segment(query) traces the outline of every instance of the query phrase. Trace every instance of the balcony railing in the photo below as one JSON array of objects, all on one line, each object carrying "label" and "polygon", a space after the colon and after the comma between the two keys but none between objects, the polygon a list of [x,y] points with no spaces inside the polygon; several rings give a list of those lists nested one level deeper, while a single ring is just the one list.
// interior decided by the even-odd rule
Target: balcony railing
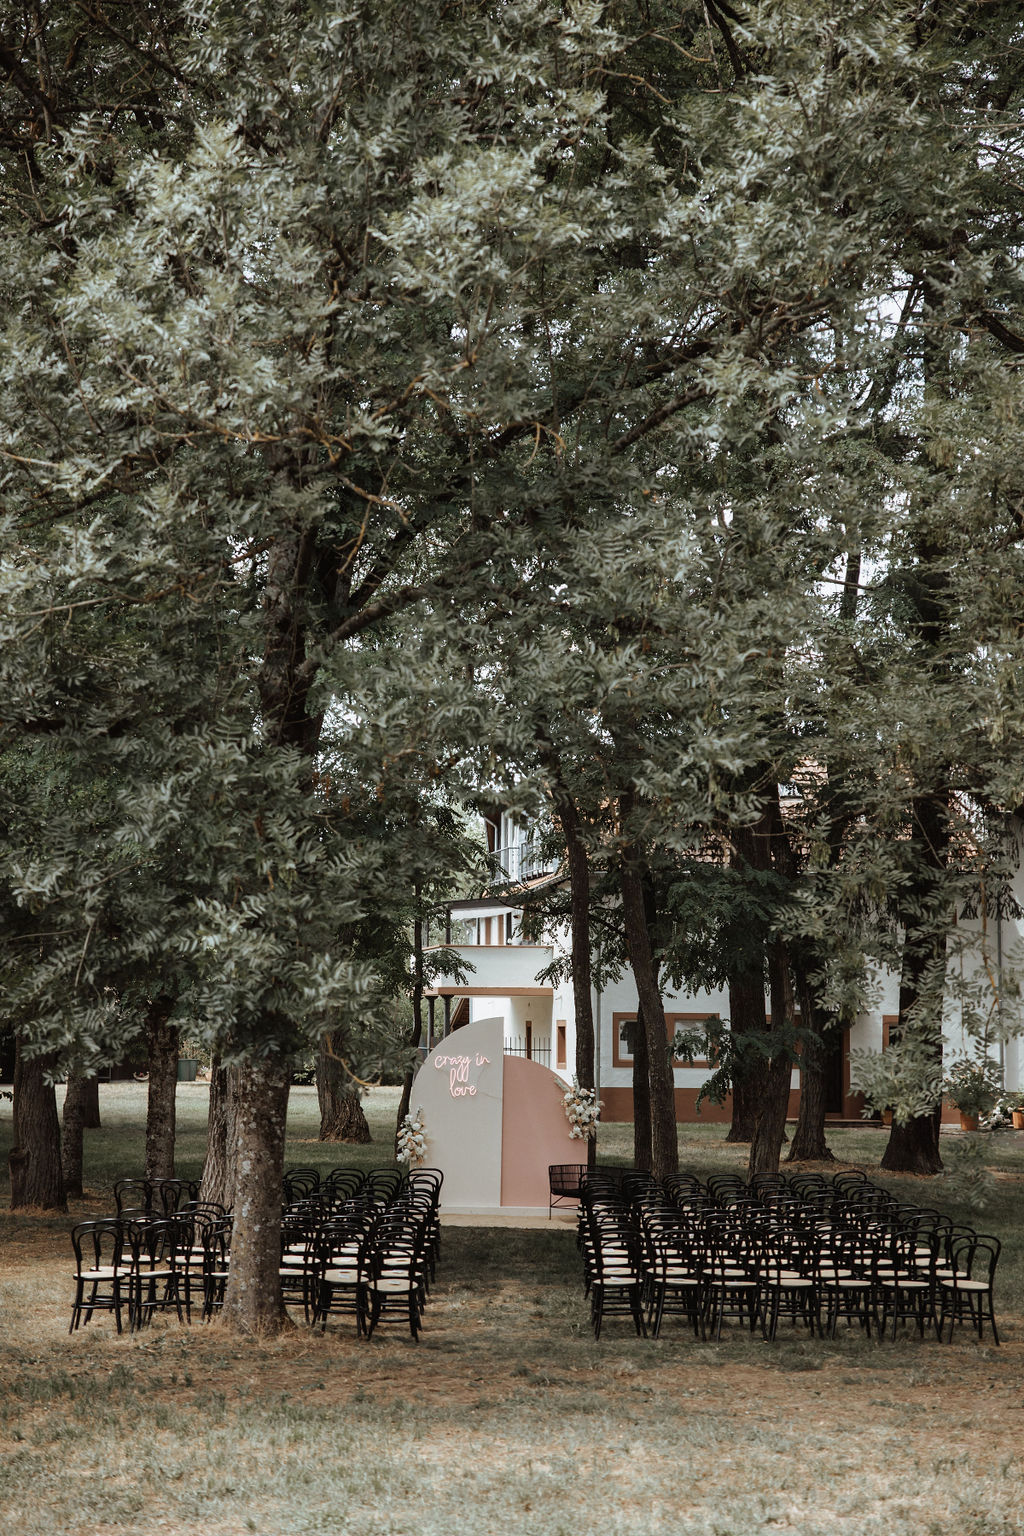
[{"label": "balcony railing", "polygon": [[526,843],[517,843],[497,848],[494,855],[504,878],[511,882],[521,882],[552,871],[556,866],[555,862],[541,857],[537,844],[531,841]]},{"label": "balcony railing", "polygon": [[504,1043],[504,1054],[534,1060],[546,1066],[551,1066],[551,1049],[550,1044],[544,1045],[534,1044],[519,1037],[513,1040],[507,1038]]}]

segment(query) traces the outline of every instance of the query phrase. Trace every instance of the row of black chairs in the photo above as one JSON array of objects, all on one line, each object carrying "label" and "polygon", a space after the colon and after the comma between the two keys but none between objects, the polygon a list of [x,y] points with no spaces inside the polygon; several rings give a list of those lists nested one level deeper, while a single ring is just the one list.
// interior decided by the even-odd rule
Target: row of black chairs
[{"label": "row of black chairs", "polygon": [[[412,1338],[417,1341],[440,1250],[439,1199],[443,1176],[440,1170],[417,1168],[402,1176],[394,1170],[371,1170],[343,1194],[344,1180],[334,1178],[310,1187],[286,1207],[282,1222],[281,1283],[286,1302],[301,1307],[307,1323],[325,1330],[331,1314],[349,1314],[355,1318],[357,1334],[371,1336],[386,1310],[400,1308],[406,1316]],[[293,1196],[298,1190],[294,1177],[289,1186]]]},{"label": "row of black chairs", "polygon": [[112,1312],[119,1334],[126,1319],[131,1332],[150,1322],[157,1311],[174,1311],[181,1322],[191,1322],[196,1310],[206,1320],[222,1305],[229,1264],[231,1217],[220,1206],[188,1200],[169,1216],[125,1206],[116,1215],[77,1223],[70,1234],[76,1263],[70,1332],[89,1321],[96,1310]]},{"label": "row of black chairs", "polygon": [[[340,1166],[323,1177],[313,1168],[288,1168],[283,1179],[281,1278],[285,1302],[301,1304],[308,1321],[325,1324],[331,1312],[352,1311],[360,1333],[371,1334],[386,1309],[402,1299],[415,1339],[440,1250],[439,1193],[443,1175],[437,1170],[419,1169],[407,1175],[392,1167],[367,1171]],[[222,1305],[230,1264],[231,1215],[219,1206],[200,1200],[197,1180],[122,1178],[113,1186],[116,1214],[76,1224],[71,1234],[75,1260],[75,1285],[70,1331],[74,1331],[100,1310],[112,1313],[118,1332],[145,1326],[157,1311],[173,1311],[181,1322],[191,1322],[197,1313],[207,1320]]]},{"label": "row of black chairs", "polygon": [[284,1198],[286,1206],[301,1200],[311,1200],[326,1207],[360,1194],[379,1204],[385,1204],[396,1198],[407,1183],[408,1174],[393,1167],[386,1167],[364,1170],[349,1166],[338,1166],[321,1175],[314,1167],[293,1167],[286,1170],[284,1176]]},{"label": "row of black chairs", "polygon": [[993,1307],[993,1283],[1000,1250],[999,1239],[958,1226],[935,1210],[904,1204],[859,1173],[795,1176],[761,1175],[749,1183],[737,1175],[681,1175],[661,1185],[645,1172],[601,1168],[585,1175],[582,1186],[578,1237],[596,1337],[606,1316],[629,1316],[638,1335],[659,1334],[665,1315],[682,1314],[697,1337],[720,1337],[723,1320],[731,1319],[774,1340],[781,1318],[807,1327],[811,1332],[834,1337],[840,1318],[881,1336],[913,1321],[921,1337],[930,1326],[940,1340],[959,1324],[970,1324],[980,1340],[986,1325],[999,1343]]},{"label": "row of black chairs", "polygon": [[181,1205],[197,1202],[200,1194],[200,1181],[171,1178],[149,1179],[132,1177],[116,1180],[113,1187],[115,1204],[118,1215],[127,1210],[143,1210],[147,1216],[173,1216]]}]

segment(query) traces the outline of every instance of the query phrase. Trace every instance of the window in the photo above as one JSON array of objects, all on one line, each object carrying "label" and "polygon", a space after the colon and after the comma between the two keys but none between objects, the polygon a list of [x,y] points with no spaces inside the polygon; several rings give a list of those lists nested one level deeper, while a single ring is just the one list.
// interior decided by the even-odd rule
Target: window
[{"label": "window", "polygon": [[[636,1014],[614,1013],[613,1018],[613,1067],[632,1067],[633,1058],[627,1037],[627,1026],[636,1025]],[[666,1027],[668,1039],[673,1038],[678,1029],[685,1031],[703,1024],[708,1017],[718,1018],[719,1014],[699,1013],[666,1013]],[[690,1065],[701,1068],[711,1065],[705,1058],[698,1058],[691,1063],[678,1060],[673,1064],[678,1067]]]}]

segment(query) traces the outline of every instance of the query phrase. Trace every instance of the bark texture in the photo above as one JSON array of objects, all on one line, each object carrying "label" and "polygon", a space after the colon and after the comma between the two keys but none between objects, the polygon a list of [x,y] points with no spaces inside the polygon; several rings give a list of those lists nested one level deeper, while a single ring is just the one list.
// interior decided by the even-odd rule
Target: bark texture
[{"label": "bark texture", "polygon": [[[763,1060],[758,1053],[744,1050],[744,1036],[763,1033],[766,1027],[765,984],[767,935],[762,922],[745,917],[735,926],[730,946],[736,958],[729,979],[730,1023],[733,1052],[733,1111],[728,1141],[750,1143],[754,1141],[766,1086]],[[766,810],[754,824],[734,828],[731,834],[730,868],[741,880],[768,871],[772,864],[769,817]]]},{"label": "bark texture", "polygon": [[232,1088],[233,1072],[221,1065],[219,1058],[214,1057],[211,1064],[207,1148],[200,1190],[200,1199],[217,1203],[230,1210],[234,1200],[234,1113],[235,1095]]},{"label": "bark texture", "polygon": [[358,1089],[346,1072],[343,1063],[346,1052],[345,1030],[338,1028],[322,1038],[318,1051],[316,1075],[318,1098],[321,1115],[319,1140],[367,1145],[373,1139],[360,1101]]},{"label": "bark texture", "polygon": [[[410,1050],[417,1047],[423,1042],[423,1020],[422,1011],[424,987],[424,961],[422,924],[418,915],[414,927],[414,966],[412,1000],[413,1021],[407,1041]],[[414,1068],[410,1067],[403,1075],[402,1091],[396,1117],[395,1136],[396,1153],[399,1130],[404,1119],[410,1110],[412,1086],[415,1074]],[[421,892],[419,885],[414,888],[418,914]]]},{"label": "bark texture", "polygon": [[145,1167],[146,1179],[175,1178],[174,1161],[176,1125],[177,1066],[179,1049],[179,1028],[169,1021],[174,1001],[169,996],[159,995],[150,1002],[147,1020],[148,1052],[148,1088]]},{"label": "bark texture", "polygon": [[827,1046],[826,1038],[831,1018],[815,1005],[808,984],[800,981],[801,1009],[805,1030],[800,1066],[801,1094],[797,1125],[786,1161],[836,1161],[825,1139],[825,1121],[827,1094],[826,1071]]},{"label": "bark texture", "polygon": [[80,1197],[83,1192],[84,1154],[84,1115],[86,1088],[86,1079],[77,1075],[71,1075],[67,1082],[62,1113],[61,1162],[65,1194],[69,1197]]},{"label": "bark texture", "polygon": [[632,1069],[634,1119],[634,1164],[637,1169],[651,1171],[653,1161],[650,1091],[649,1054],[647,1036],[642,1015],[642,1009],[638,1009],[636,1023],[633,1030]]},{"label": "bark texture", "polygon": [[941,1109],[929,1115],[916,1117],[902,1124],[892,1123],[890,1136],[881,1161],[881,1168],[891,1171],[931,1174],[941,1171],[943,1165],[939,1151],[939,1129]]},{"label": "bark texture", "polygon": [[756,1123],[759,1083],[756,1065],[742,1050],[743,1035],[755,1030],[762,1033],[765,1026],[765,999],[763,965],[753,972],[738,969],[729,984],[730,1030],[732,1038],[732,1115],[730,1128],[726,1140],[735,1143],[749,1143],[753,1137]]},{"label": "bark texture", "polygon": [[55,1065],[55,1056],[49,1055],[25,1058],[20,1040],[17,1045],[13,1092],[13,1142],[9,1155],[11,1186],[11,1209],[30,1207],[66,1211],[67,1204],[62,1172],[60,1130],[54,1085],[46,1081],[46,1074]]},{"label": "bark texture", "polygon": [[[899,999],[899,1020],[896,1037],[906,1029],[921,1030],[920,1013],[930,1004],[926,992],[932,975],[931,1011],[933,1020],[929,1044],[935,1061],[942,1062],[941,996],[934,983],[935,970],[944,971],[945,953],[945,920],[942,882],[949,839],[947,799],[943,793],[914,800],[912,821],[913,839],[919,853],[919,865],[900,914],[905,933]],[[943,1166],[939,1148],[940,1104],[929,1114],[915,1117],[902,1124],[893,1123],[880,1166],[887,1171],[933,1174],[941,1171]]]},{"label": "bark texture", "polygon": [[277,1331],[286,1319],[280,1284],[280,1227],[284,1164],[285,1126],[291,1071],[290,1061],[275,1057],[241,1065],[237,1070],[234,1119],[236,1183],[230,1274],[224,1304],[225,1321],[239,1333],[259,1335]]},{"label": "bark texture", "polygon": [[[784,1135],[793,1063],[789,1048],[780,1042],[780,1047],[763,1064],[757,1116],[748,1164],[748,1179],[761,1172],[778,1172]],[[795,1001],[788,956],[784,942],[776,938],[769,948],[769,971],[771,995],[771,1014],[770,1033],[780,1033],[793,1027],[795,1018]]]},{"label": "bark texture", "polygon": [[82,1121],[84,1129],[96,1129],[101,1128],[101,1122],[99,1102],[99,1080],[96,1076],[82,1079]]},{"label": "bark texture", "polygon": [[657,1179],[666,1179],[678,1171],[678,1149],[676,1128],[673,1074],[667,1039],[667,1029],[657,967],[651,944],[641,872],[636,851],[628,848],[624,851],[620,875],[627,946],[648,1046],[651,1114],[652,1172]]}]

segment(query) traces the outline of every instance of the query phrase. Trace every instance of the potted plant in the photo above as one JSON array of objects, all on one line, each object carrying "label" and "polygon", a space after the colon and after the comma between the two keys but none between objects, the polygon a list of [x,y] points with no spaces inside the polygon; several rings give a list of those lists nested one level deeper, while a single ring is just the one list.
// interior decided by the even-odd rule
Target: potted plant
[{"label": "potted plant", "polygon": [[999,1068],[997,1063],[986,1057],[982,1060],[964,1057],[954,1062],[943,1081],[943,1093],[960,1112],[961,1128],[970,1131],[977,1130],[980,1118],[991,1114],[1000,1098]]}]

